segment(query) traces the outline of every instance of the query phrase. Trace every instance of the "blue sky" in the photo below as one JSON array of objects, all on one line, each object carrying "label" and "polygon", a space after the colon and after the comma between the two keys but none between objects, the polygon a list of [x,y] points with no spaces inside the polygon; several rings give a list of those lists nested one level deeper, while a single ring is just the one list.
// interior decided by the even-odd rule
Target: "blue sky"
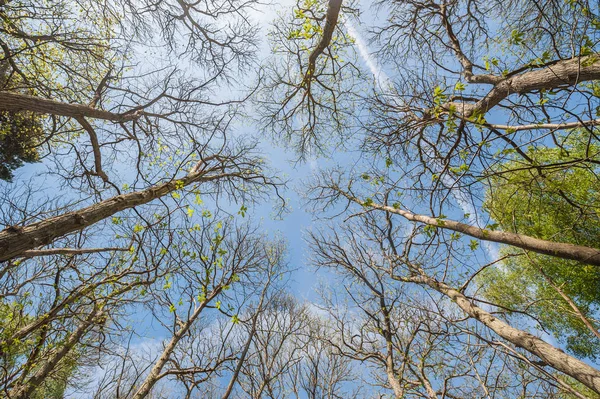
[{"label": "blue sky", "polygon": [[[348,169],[355,168],[359,157],[359,152],[337,151],[328,158],[323,157],[315,158],[309,156],[306,162],[296,162],[297,155],[283,146],[276,145],[260,132],[258,125],[243,120],[232,126],[234,134],[239,137],[262,137],[260,148],[274,171],[289,181],[287,189],[282,193],[288,201],[288,211],[282,219],[273,217],[273,204],[267,201],[252,207],[249,212],[254,223],[259,223],[270,235],[282,235],[288,243],[289,259],[290,267],[293,271],[289,288],[291,292],[300,298],[310,301],[318,301],[318,294],[315,290],[320,282],[335,278],[334,275],[321,271],[317,274],[308,264],[309,253],[303,236],[307,230],[321,227],[328,222],[316,219],[307,209],[303,195],[306,190],[305,182],[309,181],[314,173],[335,166],[341,166]],[[364,39],[364,29],[353,22],[347,22],[346,27],[356,40],[356,48],[361,66],[372,74],[381,91],[387,90],[393,77],[393,71],[384,70],[371,55],[369,45]],[[138,313],[129,320],[143,331],[141,336],[134,341],[136,346],[153,351],[164,336],[164,330],[146,314]],[[252,16],[260,24],[262,40],[259,58],[267,58],[270,52],[266,39],[269,22],[276,16],[273,4],[257,10]],[[26,181],[36,174],[45,170],[44,164],[30,164],[19,170],[14,181]],[[46,189],[50,196],[55,194],[62,183],[50,177],[36,177],[35,182]],[[453,198],[463,213],[472,214],[470,219],[473,223],[478,221],[477,213],[469,202],[456,193]],[[491,258],[497,257],[498,245],[491,243],[482,243],[481,249],[473,255]],[[279,1],[276,6],[280,12],[290,13],[295,1]],[[121,179],[127,180],[128,169],[118,170]],[[551,337],[545,336],[551,343],[557,344]],[[232,213],[236,211],[237,204],[232,204]],[[370,15],[366,20],[366,24],[374,16]],[[247,108],[246,113],[252,114],[252,110]],[[255,77],[249,76],[249,81]]]}]

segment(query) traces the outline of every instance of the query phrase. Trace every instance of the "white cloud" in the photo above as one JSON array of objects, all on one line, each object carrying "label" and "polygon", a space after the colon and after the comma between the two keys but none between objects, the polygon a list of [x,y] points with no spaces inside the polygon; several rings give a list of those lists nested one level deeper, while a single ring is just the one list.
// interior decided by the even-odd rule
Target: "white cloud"
[{"label": "white cloud", "polygon": [[349,34],[354,40],[356,47],[362,59],[373,75],[376,81],[378,88],[385,93],[392,87],[392,82],[388,75],[383,71],[375,58],[370,53],[367,46],[359,32],[355,29],[351,20],[347,19],[343,22]]}]

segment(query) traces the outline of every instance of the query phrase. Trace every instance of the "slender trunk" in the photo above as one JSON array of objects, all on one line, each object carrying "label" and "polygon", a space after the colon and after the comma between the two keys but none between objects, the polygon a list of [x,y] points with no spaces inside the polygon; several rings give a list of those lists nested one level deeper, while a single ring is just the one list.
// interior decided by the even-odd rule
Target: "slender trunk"
[{"label": "slender trunk", "polygon": [[521,234],[502,231],[495,231],[484,229],[467,224],[447,219],[440,219],[424,215],[415,214],[409,211],[375,203],[367,203],[342,191],[336,187],[337,191],[350,200],[366,207],[382,210],[399,215],[410,221],[419,222],[439,228],[456,231],[482,240],[496,242],[514,246],[535,252],[560,258],[574,260],[584,263],[593,265],[600,266],[600,250],[594,248],[565,243],[556,242],[539,239]]},{"label": "slender trunk", "polygon": [[423,374],[421,380],[426,390],[429,399],[438,399],[438,396],[428,379],[427,379]]},{"label": "slender trunk", "polygon": [[99,310],[91,312],[84,322],[80,324],[77,328],[69,337],[66,342],[58,347],[58,349],[28,381],[12,389],[8,396],[12,399],[26,399],[31,397],[37,387],[47,378],[50,373],[57,365],[71,350],[80,340],[97,318],[103,315],[103,311]]},{"label": "slender trunk", "polygon": [[386,369],[386,373],[388,382],[392,388],[394,395],[396,399],[400,399],[404,397],[404,391],[397,378],[396,377],[394,368],[393,355],[391,351],[391,344],[387,343],[388,348],[388,353],[385,359]]},{"label": "slender trunk", "polygon": [[220,292],[220,288],[212,292],[214,293],[203,302],[202,302],[194,312],[187,322],[183,324],[179,330],[175,331],[172,337],[164,349],[161,355],[140,387],[131,399],[143,399],[148,395],[153,387],[158,381],[161,375],[161,371],[169,359],[172,353],[181,339],[185,336],[194,322],[199,316],[209,302]]},{"label": "slender trunk", "polygon": [[94,156],[95,170],[95,174],[100,177],[101,177],[104,182],[108,182],[109,178],[102,168],[102,157],[98,137],[94,129],[90,123],[84,118],[84,117],[80,116],[75,118],[86,131],[90,138],[90,142],[92,146]]},{"label": "slender trunk", "polygon": [[529,333],[513,327],[473,304],[466,296],[445,284],[423,274],[422,274],[418,277],[397,278],[403,281],[412,282],[426,285],[452,299],[463,311],[489,328],[504,339],[536,356],[549,366],[573,378],[594,391],[600,394],[600,371],[552,346],[543,340]]},{"label": "slender trunk", "polygon": [[204,176],[200,173],[189,174],[178,181],[173,180],[141,191],[118,195],[82,209],[46,219],[21,227],[11,226],[0,232],[0,261],[5,261],[20,255],[29,250],[52,243],[53,241],[70,233],[81,230],[115,214],[121,211],[145,204],[183,187],[200,181],[204,182],[230,176],[232,174],[220,174],[209,176]]},{"label": "slender trunk", "polygon": [[235,369],[226,389],[226,390],[221,399],[228,399],[238,378],[240,372],[250,347],[253,339],[256,332],[256,327],[259,315],[262,311],[263,302],[266,292],[267,287],[266,285],[261,294],[261,297],[252,321],[251,330]]},{"label": "slender trunk", "polygon": [[392,329],[390,317],[390,313],[384,299],[383,293],[373,290],[380,298],[380,308],[384,317],[385,329],[383,332],[384,337],[386,341],[386,354],[385,361],[387,378],[396,398],[400,399],[404,397],[404,390],[401,385],[396,376],[396,370],[394,359],[394,349],[392,339]]},{"label": "slender trunk", "polygon": [[592,324],[575,303],[553,280],[547,275],[541,267],[539,269],[541,274],[545,278],[548,283],[569,305],[577,315],[579,318],[594,335],[600,340],[600,333]]}]

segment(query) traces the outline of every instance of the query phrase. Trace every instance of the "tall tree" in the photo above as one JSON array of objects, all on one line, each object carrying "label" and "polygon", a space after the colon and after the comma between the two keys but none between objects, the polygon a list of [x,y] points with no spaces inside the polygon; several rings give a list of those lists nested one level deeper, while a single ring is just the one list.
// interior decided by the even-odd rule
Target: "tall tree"
[{"label": "tall tree", "polygon": [[[570,132],[564,139],[562,148],[537,147],[528,151],[528,156],[542,167],[550,163],[562,163],[570,166],[557,167],[540,172],[536,169],[519,170],[520,160],[500,165],[491,180],[492,185],[488,190],[485,207],[502,230],[522,233],[541,238],[600,248],[597,238],[600,225],[598,217],[599,194],[597,190],[598,170],[595,162],[588,165],[569,165],[573,160],[585,158],[595,161],[599,152],[595,145],[588,147],[578,132]],[[597,357],[600,340],[594,313],[598,305],[599,270],[594,267],[580,267],[576,262],[536,253],[526,253],[520,256],[508,258],[501,266],[485,270],[481,275],[481,283],[488,297],[494,301],[510,308],[526,309],[540,320],[543,326],[554,334],[557,339],[566,343],[569,350],[581,356]]]}]

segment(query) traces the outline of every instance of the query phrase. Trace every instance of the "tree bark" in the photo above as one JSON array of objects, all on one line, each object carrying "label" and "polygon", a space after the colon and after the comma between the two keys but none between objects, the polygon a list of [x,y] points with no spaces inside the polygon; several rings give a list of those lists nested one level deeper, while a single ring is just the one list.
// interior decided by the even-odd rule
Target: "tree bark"
[{"label": "tree bark", "polygon": [[421,273],[418,277],[395,277],[402,281],[413,282],[428,286],[453,300],[463,311],[489,328],[504,339],[538,357],[549,366],[575,379],[594,391],[600,394],[600,371],[569,355],[539,338],[529,333],[513,327],[473,304],[467,297],[447,285]]},{"label": "tree bark", "polygon": [[22,111],[29,111],[37,113],[48,114],[78,118],[87,117],[95,119],[109,120],[115,122],[125,122],[137,119],[140,115],[137,113],[126,113],[120,114],[98,109],[85,105],[64,103],[48,99],[7,91],[0,91],[0,110],[5,111],[17,112]]},{"label": "tree bark", "polygon": [[600,266],[600,250],[593,248],[566,243],[557,242],[539,239],[521,234],[502,231],[494,231],[447,219],[440,219],[423,215],[415,214],[406,210],[394,208],[394,207],[372,203],[367,204],[359,199],[337,188],[333,188],[349,200],[364,206],[386,211],[395,214],[399,215],[410,221],[419,222],[442,229],[446,229],[455,231],[486,241],[496,242],[510,245],[535,252],[560,258],[574,260],[590,265]]},{"label": "tree bark", "polygon": [[42,246],[48,245],[58,238],[73,232],[81,230],[115,214],[120,211],[142,205],[176,190],[194,183],[215,180],[225,177],[237,175],[233,173],[227,173],[205,176],[203,172],[190,174],[178,180],[174,180],[148,188],[144,190],[116,196],[79,210],[70,212],[21,227],[9,227],[0,232],[0,261],[5,261],[21,255],[27,251]]},{"label": "tree bark", "polygon": [[600,79],[600,60],[596,61],[598,54],[559,61],[553,64],[540,69],[536,69],[503,79],[492,88],[485,97],[473,104],[460,102],[451,102],[444,105],[447,110],[452,107],[464,117],[468,118],[476,113],[483,115],[511,94],[524,94],[539,90],[548,90],[557,88],[561,86],[572,86],[581,82]]},{"label": "tree bark", "polygon": [[325,25],[323,29],[323,34],[317,46],[311,53],[309,56],[307,72],[304,80],[308,80],[312,79],[316,66],[316,62],[318,58],[330,44],[334,31],[336,27],[342,3],[342,0],[329,0],[328,7],[326,14],[326,18]]},{"label": "tree bark", "polygon": [[33,250],[24,251],[21,256],[28,258],[40,256],[59,255],[77,255],[95,253],[113,251],[119,251],[124,252],[129,251],[129,248],[111,247],[107,247],[105,248],[49,248],[45,249]]}]

